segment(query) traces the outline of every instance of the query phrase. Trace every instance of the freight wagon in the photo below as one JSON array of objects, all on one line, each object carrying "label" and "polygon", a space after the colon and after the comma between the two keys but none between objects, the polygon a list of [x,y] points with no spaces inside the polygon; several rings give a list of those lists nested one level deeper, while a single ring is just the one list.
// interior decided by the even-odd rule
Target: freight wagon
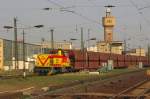
[{"label": "freight wagon", "polygon": [[135,66],[139,64],[139,62],[142,62],[144,67],[149,65],[148,57],[138,56],[124,55],[105,53],[95,52],[91,52],[76,50],[63,50],[59,49],[57,50],[53,50],[46,54],[38,54],[36,58],[35,64],[35,68],[34,71],[39,74],[57,73],[60,72],[69,72],[76,71],[85,70],[85,69],[90,71],[99,69],[100,68],[105,65],[107,65],[108,60],[112,60],[114,68],[126,68],[130,66]]},{"label": "freight wagon", "polygon": [[77,51],[73,51],[75,59],[74,62],[74,68],[77,70],[85,69],[90,70],[95,70],[103,66],[103,65],[107,65],[108,61],[108,60],[112,60],[113,62],[114,69],[115,68],[127,68],[132,66],[136,66],[139,65],[139,62],[142,62],[143,66],[150,66],[149,63],[150,65],[148,57],[144,56],[140,56],[124,55],[116,54],[110,53],[112,54],[108,53],[93,52],[89,52],[83,51],[85,52]]}]

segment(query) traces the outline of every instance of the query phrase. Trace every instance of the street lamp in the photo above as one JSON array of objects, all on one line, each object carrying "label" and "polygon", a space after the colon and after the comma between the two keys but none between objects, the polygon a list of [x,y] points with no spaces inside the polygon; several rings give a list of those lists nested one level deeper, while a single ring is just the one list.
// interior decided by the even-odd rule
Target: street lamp
[{"label": "street lamp", "polygon": [[5,26],[2,28],[10,29],[14,27],[11,26]]},{"label": "street lamp", "polygon": [[43,8],[43,10],[49,11],[49,10],[53,11],[51,10],[58,10],[62,12],[66,12],[75,13],[75,11],[69,10],[68,9],[63,7],[64,8],[60,8],[56,9],[47,7],[48,8]]},{"label": "street lamp", "polygon": [[[13,56],[15,60],[14,59],[15,63],[15,69],[18,69],[18,52],[17,39],[17,18],[15,16],[14,21],[14,26],[4,26],[4,28],[8,29],[6,30],[14,28],[14,42],[13,45],[14,43],[13,54],[14,52]],[[12,59],[13,59],[13,58],[12,57]]]},{"label": "street lamp", "polygon": [[[24,29],[26,28],[23,28],[23,77],[25,78],[26,77],[26,73],[25,62],[25,36]],[[32,27],[38,28],[41,28],[45,26],[43,25],[36,25]]]},{"label": "street lamp", "polygon": [[96,37],[92,38],[88,40],[96,40]]},{"label": "street lamp", "polygon": [[73,38],[69,39],[72,41],[76,40],[78,39]]},{"label": "street lamp", "polygon": [[43,8],[43,10],[52,10],[52,8]]},{"label": "street lamp", "polygon": [[40,28],[44,27],[44,25],[36,25],[33,27]]},{"label": "street lamp", "polygon": [[54,36],[53,35],[54,29],[52,29],[50,30],[51,34],[51,49],[54,50]]}]

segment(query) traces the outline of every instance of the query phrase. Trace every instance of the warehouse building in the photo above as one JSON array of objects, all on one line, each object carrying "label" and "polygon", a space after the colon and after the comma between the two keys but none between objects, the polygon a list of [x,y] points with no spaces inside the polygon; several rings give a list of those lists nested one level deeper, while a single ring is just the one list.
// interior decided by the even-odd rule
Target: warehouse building
[{"label": "warehouse building", "polygon": [[[14,46],[14,42],[12,40],[8,40],[0,38],[0,70],[16,69],[23,69],[23,65],[22,67],[23,61],[23,43],[21,41],[17,42],[17,52],[16,50],[17,54],[18,60],[17,59],[18,65],[19,66],[15,67],[15,60],[14,53],[15,51]],[[40,53],[41,46],[39,45],[31,44],[27,44],[26,42],[25,47],[25,61],[27,62],[30,57],[31,59],[33,55],[39,53]]]}]

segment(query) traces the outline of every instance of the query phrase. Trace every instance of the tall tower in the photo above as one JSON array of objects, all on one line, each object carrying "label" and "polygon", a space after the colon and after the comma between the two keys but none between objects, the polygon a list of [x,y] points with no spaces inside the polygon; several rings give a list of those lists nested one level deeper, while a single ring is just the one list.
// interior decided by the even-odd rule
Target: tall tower
[{"label": "tall tower", "polygon": [[114,41],[113,40],[113,31],[115,24],[115,17],[111,15],[111,8],[116,6],[107,5],[109,6],[105,6],[106,8],[106,16],[102,18],[102,21],[104,29],[104,41],[109,43],[110,42]]}]

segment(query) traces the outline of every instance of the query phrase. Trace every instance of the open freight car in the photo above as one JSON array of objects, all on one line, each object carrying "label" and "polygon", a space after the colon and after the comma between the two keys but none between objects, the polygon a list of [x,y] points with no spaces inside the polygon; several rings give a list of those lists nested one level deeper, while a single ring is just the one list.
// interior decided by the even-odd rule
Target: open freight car
[{"label": "open freight car", "polygon": [[113,67],[116,68],[125,68],[137,66],[139,65],[139,62],[142,62],[143,66],[150,66],[149,63],[150,65],[148,58],[149,57],[143,56],[136,56],[128,55],[124,55],[109,53],[92,52],[87,51],[73,50],[72,52],[74,56],[74,61],[71,61],[71,64],[73,64],[74,69],[79,71],[80,70],[87,70],[91,71],[95,70],[94,71],[103,66],[106,66],[108,62],[108,60],[112,60],[113,62]]}]

